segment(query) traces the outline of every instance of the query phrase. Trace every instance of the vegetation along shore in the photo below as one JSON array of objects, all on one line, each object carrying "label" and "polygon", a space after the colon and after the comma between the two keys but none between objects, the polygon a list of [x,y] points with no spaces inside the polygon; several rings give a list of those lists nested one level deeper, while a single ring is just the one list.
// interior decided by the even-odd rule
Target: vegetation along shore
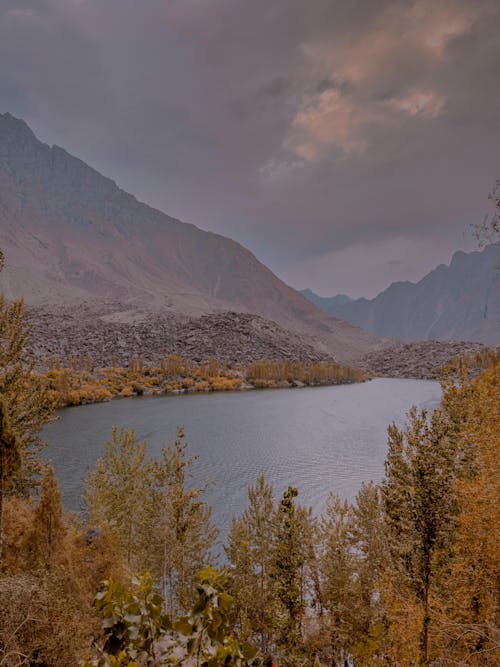
[{"label": "vegetation along shore", "polygon": [[[316,516],[299,502],[299,489],[289,487],[279,498],[262,474],[248,489],[248,505],[240,516],[234,516],[226,543],[220,545],[203,488],[193,487],[189,477],[193,461],[181,429],[156,460],[149,457],[147,442],[138,442],[132,429],[114,429],[94,470],[89,471],[85,484],[86,513],[81,516],[65,513],[55,472],[39,458],[41,428],[51,419],[59,398],[45,378],[35,374],[24,353],[27,336],[22,304],[0,298],[0,657],[1,665],[100,666],[222,665],[242,667],[265,665],[269,655],[278,656],[279,665],[431,666],[465,664],[475,667],[494,667],[500,658],[499,473],[500,366],[497,354],[457,361],[442,379],[443,402],[432,414],[411,408],[406,427],[389,426],[385,477],[380,485],[364,484],[351,505],[332,490],[324,515]],[[266,362],[249,367],[245,373],[256,382],[289,382],[288,377],[331,379],[332,368]],[[180,358],[166,359],[165,377],[191,378],[194,383],[230,381],[215,361],[187,374]],[[70,370],[53,368],[54,380],[86,375],[79,362]],[[131,371],[114,370],[104,380],[128,386]],[[151,377],[136,359],[133,371],[143,385]],[[225,559],[215,555],[222,547]]]}]

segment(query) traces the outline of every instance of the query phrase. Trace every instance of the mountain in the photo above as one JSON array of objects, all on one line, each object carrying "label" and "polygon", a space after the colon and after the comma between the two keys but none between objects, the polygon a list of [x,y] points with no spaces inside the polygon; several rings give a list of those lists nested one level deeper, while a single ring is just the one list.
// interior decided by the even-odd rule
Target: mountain
[{"label": "mountain", "polygon": [[352,359],[381,345],[377,338],[345,322],[334,319],[280,280],[249,251],[235,241],[182,222],[146,205],[119,188],[116,184],[58,146],[49,146],[39,141],[25,122],[7,114],[0,114],[0,245],[6,256],[6,267],[0,277],[0,287],[8,296],[23,295],[27,304],[48,309],[91,302],[117,304],[118,316],[123,320],[125,311],[134,320],[138,311],[160,311],[194,317],[219,311],[238,311],[256,314],[274,321],[286,328],[304,334],[340,360]]},{"label": "mountain", "polygon": [[[500,345],[500,243],[485,247],[482,251],[466,253],[461,251],[454,254],[449,266],[440,265],[415,284],[407,281],[394,283],[372,300],[362,298],[342,304],[332,302],[326,305],[327,299],[309,299],[332,315],[344,319],[377,335],[400,339],[406,341],[428,340],[457,341],[477,341],[489,345]],[[304,296],[311,298],[306,290]]]},{"label": "mountain", "polygon": [[322,297],[316,294],[311,289],[307,288],[300,291],[308,300],[326,312],[328,312],[337,306],[342,306],[355,300],[344,294],[339,294],[332,297]]}]

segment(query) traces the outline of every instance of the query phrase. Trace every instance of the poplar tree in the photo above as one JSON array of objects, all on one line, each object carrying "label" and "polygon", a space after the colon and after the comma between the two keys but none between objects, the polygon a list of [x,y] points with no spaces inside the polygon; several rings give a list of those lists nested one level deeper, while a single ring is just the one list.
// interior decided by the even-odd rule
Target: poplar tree
[{"label": "poplar tree", "polygon": [[211,510],[202,497],[204,489],[187,486],[194,458],[188,458],[183,430],[179,429],[175,441],[163,448],[161,460],[153,461],[147,457],[147,443],[137,441],[133,430],[118,430],[114,427],[111,440],[106,444],[104,456],[98,461],[95,471],[89,473],[86,482],[86,496],[90,520],[98,526],[105,526],[117,545],[124,560],[131,569],[141,574],[149,569],[162,591],[170,612],[185,611],[191,604],[195,591],[198,572],[208,565],[217,531],[211,522]]},{"label": "poplar tree", "polygon": [[478,377],[463,377],[461,382],[447,389],[444,398],[445,405],[463,416],[458,436],[461,448],[472,453],[470,463],[458,485],[459,524],[450,584],[447,594],[446,609],[442,633],[444,648],[448,659],[457,662],[461,660],[474,667],[492,667],[500,663],[500,479],[498,468],[500,457],[500,363],[496,362]]},{"label": "poplar tree", "polygon": [[349,528],[350,534],[350,547],[354,557],[355,577],[353,583],[354,588],[352,606],[351,649],[357,665],[371,665],[375,658],[383,653],[385,640],[384,608],[381,603],[382,574],[387,558],[385,527],[382,500],[380,487],[371,482],[362,485],[350,510]]},{"label": "poplar tree", "polygon": [[270,574],[273,556],[273,543],[276,519],[276,512],[272,486],[266,482],[265,476],[261,472],[255,485],[248,486],[248,506],[239,518],[233,517],[226,550],[230,565],[229,591],[235,598],[235,613],[240,636],[244,639],[250,639],[257,644],[263,653],[267,653],[272,638],[275,621],[275,605],[273,599],[273,584]]},{"label": "poplar tree", "polygon": [[22,300],[9,302],[0,294],[0,395],[9,418],[10,427],[19,439],[20,457],[20,465],[12,482],[18,492],[25,493],[34,488],[43,469],[38,455],[44,444],[40,437],[40,432],[44,425],[50,420],[54,410],[54,403],[49,397],[47,386],[43,380],[33,374],[33,362],[30,362],[26,354],[26,346],[30,330],[25,324],[25,312]]},{"label": "poplar tree", "polygon": [[320,573],[322,604],[328,615],[328,627],[330,655],[333,666],[339,664],[348,658],[348,647],[352,637],[354,585],[355,559],[351,551],[350,526],[349,522],[350,516],[349,506],[346,501],[342,502],[333,492],[327,500],[326,514],[321,520],[319,533],[320,551]]},{"label": "poplar tree", "polygon": [[276,515],[276,526],[274,531],[273,548],[273,555],[271,561],[271,577],[273,581],[273,592],[277,601],[276,609],[278,637],[278,646],[292,656],[300,651],[302,640],[302,621],[305,608],[305,568],[309,551],[310,514],[302,507],[294,502],[299,492],[293,487],[288,487],[280,501]]},{"label": "poplar tree", "polygon": [[4,532],[3,521],[3,505],[7,480],[20,466],[21,457],[20,453],[21,449],[20,441],[16,434],[12,429],[7,408],[4,401],[0,399],[0,564],[2,560],[3,550],[3,536]]},{"label": "poplar tree", "polygon": [[211,558],[211,551],[218,533],[211,521],[211,509],[203,499],[204,488],[197,488],[187,485],[192,476],[191,469],[196,457],[189,457],[183,429],[179,428],[174,442],[166,445],[162,450],[162,457],[153,466],[153,479],[154,492],[151,503],[145,514],[145,522],[148,527],[146,564],[161,582],[162,592],[170,613],[185,612],[191,605],[195,595],[199,572],[209,565]]},{"label": "poplar tree", "polygon": [[49,466],[41,484],[41,490],[39,502],[34,512],[32,534],[30,539],[33,558],[36,566],[41,566],[50,570],[57,556],[62,550],[64,540],[66,533],[63,510],[61,492],[52,466]]},{"label": "poplar tree", "polygon": [[[49,398],[46,385],[32,374],[33,365],[27,358],[25,350],[29,332],[25,324],[25,314],[22,300],[8,301],[0,293],[0,562],[2,557],[3,529],[3,500],[7,492],[26,493],[37,485],[37,477],[42,471],[43,467],[37,455],[43,446],[39,433],[44,425],[49,421],[54,409],[54,404]],[[3,255],[0,250],[0,271],[3,266]]]},{"label": "poplar tree", "polygon": [[153,464],[146,457],[147,442],[138,443],[133,429],[118,429],[113,427],[111,440],[106,443],[104,456],[98,460],[95,471],[88,473],[85,492],[90,521],[99,526],[106,526],[117,545],[123,558],[129,567],[142,569],[144,565],[147,536],[147,518],[149,513],[154,471]]},{"label": "poplar tree", "polygon": [[409,425],[403,430],[399,430],[394,424],[389,427],[389,450],[385,466],[386,472],[382,490],[390,553],[394,579],[411,591],[419,604],[422,615],[419,645],[419,660],[421,665],[429,666],[429,633],[433,618],[432,595],[438,593],[450,562],[457,521],[455,446],[445,416],[437,409],[429,419],[425,409],[419,414],[414,407],[409,414]]}]

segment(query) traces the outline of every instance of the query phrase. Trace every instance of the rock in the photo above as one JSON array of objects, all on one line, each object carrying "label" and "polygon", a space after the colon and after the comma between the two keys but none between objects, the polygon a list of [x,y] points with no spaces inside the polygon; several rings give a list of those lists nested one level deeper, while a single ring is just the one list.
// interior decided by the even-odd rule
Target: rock
[{"label": "rock", "polygon": [[[74,312],[69,306],[57,308],[32,307],[28,311],[28,320],[31,330],[28,352],[41,369],[45,367],[47,357],[56,355],[64,366],[69,356],[81,358],[84,364],[89,355],[95,367],[112,365],[114,356],[118,365],[128,367],[132,357],[141,355],[146,365],[159,365],[161,359],[172,353],[181,355],[197,363],[208,362],[211,357],[232,366],[245,365],[257,360],[270,359],[308,360],[317,362],[334,360],[314,339],[285,329],[276,323],[256,315],[227,311],[194,318],[182,318],[169,314],[152,313],[142,321],[124,322],[110,315],[106,309],[97,311],[91,305]],[[121,307],[115,304],[109,306],[110,312]]]},{"label": "rock", "polygon": [[361,358],[357,365],[367,372],[388,377],[394,377],[424,379],[435,379],[439,377],[440,370],[448,364],[454,358],[465,355],[474,354],[487,348],[480,343],[462,342],[425,341],[413,343],[404,343],[396,342],[391,346],[380,351],[371,353]]}]

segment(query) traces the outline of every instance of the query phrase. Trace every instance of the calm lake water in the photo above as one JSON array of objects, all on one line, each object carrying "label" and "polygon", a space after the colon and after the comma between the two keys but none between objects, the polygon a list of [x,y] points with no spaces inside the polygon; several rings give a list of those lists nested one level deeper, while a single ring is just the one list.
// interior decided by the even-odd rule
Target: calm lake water
[{"label": "calm lake water", "polygon": [[332,491],[352,501],[363,481],[381,481],[387,441],[386,429],[390,422],[404,423],[406,411],[413,405],[432,409],[438,405],[441,395],[439,383],[430,381],[393,379],[377,379],[365,383],[330,387],[221,393],[116,400],[108,403],[63,409],[59,421],[48,426],[43,434],[49,444],[44,453],[54,464],[61,483],[66,509],[77,510],[82,509],[82,479],[103,452],[103,446],[114,425],[134,428],[139,439],[148,441],[152,456],[158,455],[164,442],[174,438],[177,425],[184,426],[191,453],[199,456],[194,467],[194,483],[208,483],[206,498],[213,508],[213,518],[224,533],[227,529],[233,513],[238,513],[246,506],[247,488],[262,470],[273,485],[277,499],[289,484],[299,488],[299,500],[319,513],[323,510],[328,493]]}]

